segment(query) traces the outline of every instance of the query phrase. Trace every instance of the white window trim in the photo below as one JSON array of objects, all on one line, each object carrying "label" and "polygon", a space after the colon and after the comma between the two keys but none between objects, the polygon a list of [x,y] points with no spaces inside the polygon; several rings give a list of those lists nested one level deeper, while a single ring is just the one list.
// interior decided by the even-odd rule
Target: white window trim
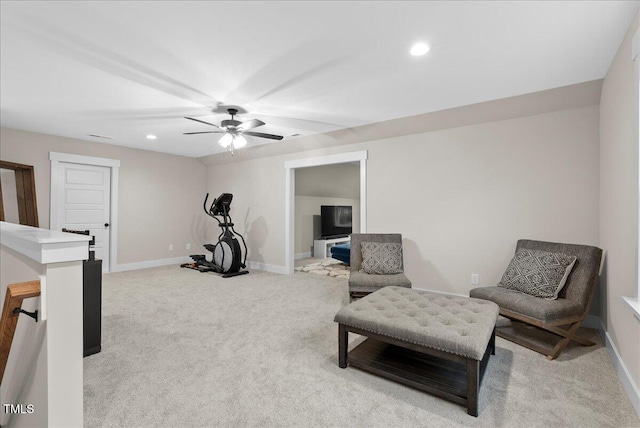
[{"label": "white window trim", "polygon": [[[640,174],[639,172],[638,191],[638,238],[636,250],[637,250],[637,261],[636,268],[637,288],[636,297],[634,298],[622,296],[622,299],[627,302],[634,312],[634,316],[640,321]],[[637,85],[636,90],[637,98],[636,102],[638,118],[638,136],[640,136],[640,29],[638,29],[635,34],[632,40],[632,59],[635,63],[636,73],[636,81]],[[638,171],[640,171],[640,137],[638,143],[639,148]]]},{"label": "white window trim", "polygon": [[294,274],[295,228],[295,169],[300,168],[345,163],[356,162],[360,162],[360,233],[366,233],[366,170],[367,150],[360,151],[286,161],[284,164],[285,170],[285,274]]},{"label": "white window trim", "polygon": [[49,152],[49,158],[51,162],[50,205],[50,225],[57,224],[58,207],[55,205],[57,201],[53,196],[57,177],[61,176],[61,162],[98,166],[110,167],[111,188],[110,207],[110,219],[109,236],[110,242],[108,271],[112,272],[116,271],[117,261],[117,233],[118,221],[117,217],[118,209],[118,180],[120,160],[54,152]]}]

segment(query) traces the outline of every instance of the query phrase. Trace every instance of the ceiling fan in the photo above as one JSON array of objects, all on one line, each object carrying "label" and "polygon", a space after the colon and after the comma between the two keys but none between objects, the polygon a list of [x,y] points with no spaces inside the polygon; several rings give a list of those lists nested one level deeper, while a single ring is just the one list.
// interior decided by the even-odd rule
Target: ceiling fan
[{"label": "ceiling fan", "polygon": [[188,135],[214,133],[224,133],[218,142],[223,148],[229,148],[232,155],[234,150],[245,146],[247,142],[243,135],[249,135],[262,138],[266,138],[276,140],[282,140],[284,136],[248,131],[266,124],[260,120],[254,119],[243,122],[234,119],[238,112],[237,108],[230,108],[226,110],[231,116],[231,120],[223,120],[219,126],[215,124],[191,117],[184,117],[186,119],[205,124],[217,128],[217,130],[212,131],[192,132],[184,133],[184,135]]}]

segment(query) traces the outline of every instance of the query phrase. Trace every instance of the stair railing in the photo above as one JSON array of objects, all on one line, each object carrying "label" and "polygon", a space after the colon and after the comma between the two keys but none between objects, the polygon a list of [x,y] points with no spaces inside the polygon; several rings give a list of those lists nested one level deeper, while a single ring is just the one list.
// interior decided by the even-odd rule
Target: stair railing
[{"label": "stair railing", "polygon": [[38,321],[38,311],[28,312],[22,309],[22,303],[24,299],[40,296],[40,281],[36,280],[22,283],[8,285],[0,321],[0,385],[3,378],[19,316],[22,313],[31,317]]}]

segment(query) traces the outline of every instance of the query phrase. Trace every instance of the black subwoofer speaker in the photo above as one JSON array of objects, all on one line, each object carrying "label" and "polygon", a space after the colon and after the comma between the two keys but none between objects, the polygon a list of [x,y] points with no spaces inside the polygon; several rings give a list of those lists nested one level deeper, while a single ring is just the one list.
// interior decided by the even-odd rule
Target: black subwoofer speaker
[{"label": "black subwoofer speaker", "polygon": [[102,260],[85,260],[83,263],[83,355],[85,357],[100,352],[101,348],[101,305],[102,297]]}]

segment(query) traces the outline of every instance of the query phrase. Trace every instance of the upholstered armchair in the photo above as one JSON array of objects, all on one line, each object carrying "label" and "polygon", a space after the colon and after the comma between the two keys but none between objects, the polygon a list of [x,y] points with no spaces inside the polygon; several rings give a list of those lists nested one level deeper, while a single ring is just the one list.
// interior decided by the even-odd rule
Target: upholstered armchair
[{"label": "upholstered armchair", "polygon": [[[518,240],[515,255],[498,286],[477,288],[470,291],[470,297],[492,301],[499,305],[501,315],[517,322],[522,322],[553,333],[560,339],[551,350],[533,342],[523,335],[512,333],[500,328],[496,328],[496,335],[546,355],[549,360],[556,359],[571,340],[586,346],[595,345],[592,341],[577,335],[576,331],[587,316],[596,287],[601,263],[602,250],[594,246],[567,244],[528,240]],[[549,288],[544,278],[540,281],[540,274],[534,271],[536,263],[544,266],[548,263],[561,273],[557,275],[561,282],[565,279],[564,286],[560,286],[559,292]],[[531,253],[527,255],[519,250],[529,250],[560,254],[560,259],[568,255],[565,265],[569,268],[570,263],[575,259],[571,268],[566,269],[562,278],[562,259],[559,268],[551,257],[540,256],[534,264],[531,255],[535,256],[542,253]],[[522,258],[522,263],[518,266],[518,258]],[[526,292],[514,291],[520,288]],[[504,282],[513,289],[506,288]]]},{"label": "upholstered armchair", "polygon": [[[349,291],[351,300],[362,297],[386,286],[395,286],[411,288],[411,282],[403,273],[404,268],[402,252],[402,234],[366,234],[352,233],[351,237],[350,250],[350,264]],[[365,246],[365,252],[363,258],[363,242]]]}]

